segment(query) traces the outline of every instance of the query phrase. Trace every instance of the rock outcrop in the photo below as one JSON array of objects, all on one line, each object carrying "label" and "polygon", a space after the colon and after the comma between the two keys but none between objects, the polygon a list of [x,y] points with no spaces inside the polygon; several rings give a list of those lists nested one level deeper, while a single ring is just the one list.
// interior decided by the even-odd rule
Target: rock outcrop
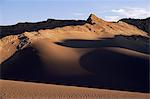
[{"label": "rock outcrop", "polygon": [[93,25],[93,24],[102,23],[100,22],[105,22],[105,21],[99,18],[94,14],[90,14],[89,19],[88,17],[87,22]]}]

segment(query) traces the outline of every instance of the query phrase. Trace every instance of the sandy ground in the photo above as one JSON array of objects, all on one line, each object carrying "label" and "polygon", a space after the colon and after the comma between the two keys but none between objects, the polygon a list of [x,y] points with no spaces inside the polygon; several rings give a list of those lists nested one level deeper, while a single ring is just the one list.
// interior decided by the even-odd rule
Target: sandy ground
[{"label": "sandy ground", "polygon": [[44,84],[33,83],[25,82],[13,81],[5,80],[1,80],[0,83],[1,87],[0,91],[1,99],[149,99],[150,97],[150,95],[148,94],[132,92],[118,91],[109,90],[101,89],[85,88],[81,87],[65,86],[58,85]]}]

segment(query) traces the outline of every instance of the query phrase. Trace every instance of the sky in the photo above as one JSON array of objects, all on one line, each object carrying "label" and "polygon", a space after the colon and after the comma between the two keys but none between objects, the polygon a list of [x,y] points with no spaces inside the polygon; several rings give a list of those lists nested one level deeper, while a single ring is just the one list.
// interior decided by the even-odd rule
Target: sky
[{"label": "sky", "polygon": [[19,22],[34,22],[43,21],[51,18],[54,19],[65,19],[86,20],[91,13],[95,14],[99,17],[105,20],[110,21],[116,21],[122,18],[143,18],[150,17],[150,0],[0,0],[0,25],[10,25],[15,24]]}]

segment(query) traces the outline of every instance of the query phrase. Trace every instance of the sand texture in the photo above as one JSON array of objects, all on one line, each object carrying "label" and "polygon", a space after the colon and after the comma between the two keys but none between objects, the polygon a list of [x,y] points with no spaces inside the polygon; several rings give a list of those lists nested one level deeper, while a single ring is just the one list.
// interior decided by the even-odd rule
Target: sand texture
[{"label": "sand texture", "polygon": [[1,86],[1,90],[0,88],[1,94],[1,98],[4,99],[149,99],[150,95],[149,94],[128,92],[116,91],[111,90],[99,89],[85,88],[81,87],[65,86],[57,85],[45,84],[31,83],[25,82],[13,81],[5,80],[1,80],[0,82]]}]

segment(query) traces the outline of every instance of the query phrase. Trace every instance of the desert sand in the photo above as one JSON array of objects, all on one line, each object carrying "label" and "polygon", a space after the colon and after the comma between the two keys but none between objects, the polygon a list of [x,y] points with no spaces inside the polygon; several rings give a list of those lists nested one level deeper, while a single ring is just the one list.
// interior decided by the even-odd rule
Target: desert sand
[{"label": "desert sand", "polygon": [[148,99],[150,96],[149,94],[140,93],[134,92],[128,92],[116,91],[101,89],[86,88],[80,87],[67,86],[57,85],[45,84],[37,83],[21,82],[17,81],[1,80],[0,82],[1,86],[1,90],[0,88],[1,93],[0,94],[2,99]]},{"label": "desert sand", "polygon": [[[91,99],[104,98],[110,98],[114,99],[127,98],[143,99],[148,98],[149,86],[149,37],[146,32],[143,31],[134,26],[128,24],[124,22],[108,22],[101,19],[92,14],[91,14],[85,23],[81,25],[71,25],[53,28],[54,29],[41,29],[36,31],[26,32],[21,33],[16,35],[12,35],[8,34],[0,39],[0,47],[1,79],[1,92],[2,98],[18,98],[22,98],[24,97],[28,99],[32,98],[41,99],[40,97],[47,99],[52,98],[60,98],[64,99],[69,98],[80,98],[78,99],[87,98]],[[89,88],[82,88],[84,87],[91,87]],[[46,84],[40,84],[42,83],[48,83]],[[73,86],[79,86],[77,87],[71,87]],[[113,91],[115,90],[121,90],[119,91]]]}]

